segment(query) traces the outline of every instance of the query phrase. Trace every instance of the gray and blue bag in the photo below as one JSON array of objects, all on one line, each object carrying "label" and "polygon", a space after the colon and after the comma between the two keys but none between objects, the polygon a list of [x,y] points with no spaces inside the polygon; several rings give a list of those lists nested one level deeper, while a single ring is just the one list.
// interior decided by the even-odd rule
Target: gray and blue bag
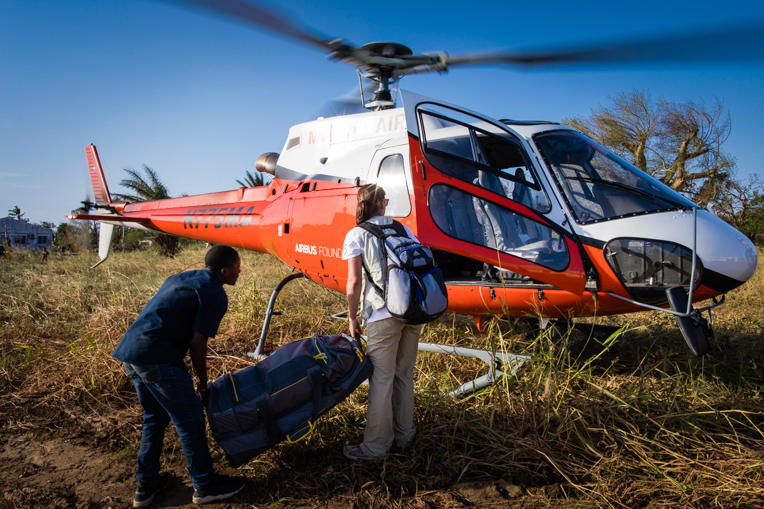
[{"label": "gray and blue bag", "polygon": [[432,252],[429,248],[410,238],[401,223],[394,220],[388,225],[378,225],[368,222],[359,223],[358,227],[362,228],[378,239],[382,268],[382,289],[374,282],[369,269],[362,258],[363,267],[368,282],[379,296],[383,298],[387,309],[392,316],[405,323],[414,325],[427,323],[436,319],[444,313],[448,306],[448,297],[447,290],[442,272],[436,265]]},{"label": "gray and blue bag", "polygon": [[292,443],[308,436],[313,429],[318,418],[350,395],[360,384],[371,376],[372,366],[361,345],[347,335],[316,335],[282,346],[259,363],[224,375],[208,384],[207,415],[213,437],[224,449],[232,465],[237,466],[245,463],[284,439]]}]

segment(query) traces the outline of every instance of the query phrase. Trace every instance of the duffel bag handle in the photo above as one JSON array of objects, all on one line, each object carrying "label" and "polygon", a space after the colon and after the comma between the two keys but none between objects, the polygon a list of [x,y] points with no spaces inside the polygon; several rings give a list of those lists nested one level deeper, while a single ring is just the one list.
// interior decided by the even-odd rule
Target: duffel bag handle
[{"label": "duffel bag handle", "polygon": [[286,440],[291,444],[296,443],[303,439],[312,433],[315,428],[315,423],[309,420],[291,433],[286,435]]}]

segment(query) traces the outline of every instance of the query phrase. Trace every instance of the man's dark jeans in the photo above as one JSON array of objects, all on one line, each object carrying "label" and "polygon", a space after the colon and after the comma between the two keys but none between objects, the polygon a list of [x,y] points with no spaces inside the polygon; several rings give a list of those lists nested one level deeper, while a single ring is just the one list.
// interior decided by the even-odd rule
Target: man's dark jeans
[{"label": "man's dark jeans", "polygon": [[159,483],[160,461],[165,430],[171,419],[175,426],[187,461],[187,468],[195,489],[202,489],[212,482],[214,470],[207,442],[205,419],[201,400],[195,392],[192,378],[185,369],[169,365],[136,366],[128,363],[123,363],[126,374],[131,377],[144,412],[143,427],[136,476],[138,483],[142,486],[153,488]]}]

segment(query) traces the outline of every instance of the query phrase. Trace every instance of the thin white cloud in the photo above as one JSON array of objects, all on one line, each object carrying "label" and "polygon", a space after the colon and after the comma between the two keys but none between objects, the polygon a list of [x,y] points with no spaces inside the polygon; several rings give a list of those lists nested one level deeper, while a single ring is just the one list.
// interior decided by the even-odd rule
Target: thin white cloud
[{"label": "thin white cloud", "polygon": [[21,177],[25,175],[17,173],[9,172],[0,172],[0,178],[6,178]]}]

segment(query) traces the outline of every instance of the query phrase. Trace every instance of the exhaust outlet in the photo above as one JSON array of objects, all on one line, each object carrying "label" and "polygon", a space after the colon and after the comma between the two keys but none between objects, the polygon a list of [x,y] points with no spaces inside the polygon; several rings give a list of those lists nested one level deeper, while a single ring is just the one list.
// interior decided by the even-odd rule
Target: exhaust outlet
[{"label": "exhaust outlet", "polygon": [[255,167],[258,171],[270,174],[270,175],[275,177],[275,173],[276,167],[280,153],[267,152],[258,157],[255,164]]}]

